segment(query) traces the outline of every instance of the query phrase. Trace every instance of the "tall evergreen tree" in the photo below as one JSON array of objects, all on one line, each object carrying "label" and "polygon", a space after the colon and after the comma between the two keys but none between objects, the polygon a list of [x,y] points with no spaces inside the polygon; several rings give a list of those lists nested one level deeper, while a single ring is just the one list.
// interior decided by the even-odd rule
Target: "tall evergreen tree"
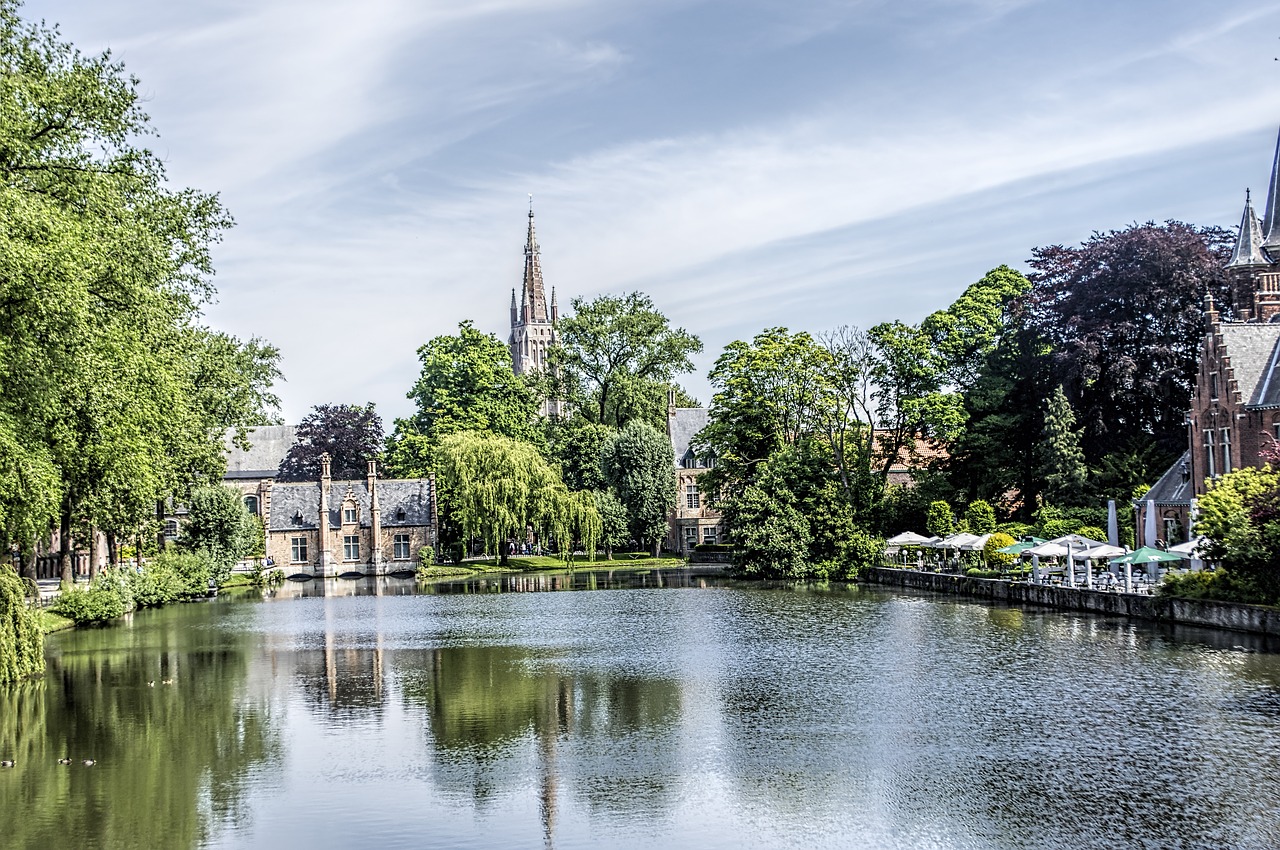
[{"label": "tall evergreen tree", "polygon": [[1062,386],[1057,386],[1047,401],[1041,448],[1041,464],[1044,480],[1044,495],[1049,503],[1062,506],[1083,504],[1086,500],[1087,473],[1074,413]]}]

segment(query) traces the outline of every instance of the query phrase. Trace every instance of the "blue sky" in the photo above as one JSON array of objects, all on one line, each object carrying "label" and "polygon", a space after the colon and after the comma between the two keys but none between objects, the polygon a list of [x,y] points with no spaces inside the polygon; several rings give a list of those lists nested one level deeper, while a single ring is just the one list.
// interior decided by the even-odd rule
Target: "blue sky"
[{"label": "blue sky", "polygon": [[534,194],[546,277],[561,299],[639,289],[707,345],[686,385],[707,402],[706,370],[724,344],[775,324],[814,331],[897,318],[913,322],[950,301],[992,266],[1021,265],[1035,245],[1078,243],[1092,232],[1152,219],[1235,226],[1246,186],[1261,191],[1268,177],[1280,113],[1280,7],[1254,2],[1027,0],[739,0],[733,2],[540,0],[65,0],[27,3],[24,14],[54,22],[86,53],[108,48],[139,78],[174,183],[218,192],[238,223],[215,252],[220,301],[208,311],[211,324],[242,336],[262,335],[282,348],[284,416],[295,422],[315,403],[376,402],[387,423],[411,410],[404,395],[418,375],[417,346],[468,318],[506,340],[510,291],[520,280],[527,194]]}]

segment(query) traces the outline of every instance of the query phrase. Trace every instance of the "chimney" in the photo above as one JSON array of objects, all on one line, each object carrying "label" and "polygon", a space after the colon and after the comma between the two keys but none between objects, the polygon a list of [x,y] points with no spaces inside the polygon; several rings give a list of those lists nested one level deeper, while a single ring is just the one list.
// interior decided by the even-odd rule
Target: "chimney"
[{"label": "chimney", "polygon": [[331,456],[326,452],[321,455],[321,473],[319,485],[320,489],[318,526],[319,530],[319,558],[320,576],[326,576],[330,574],[333,561],[330,545],[329,522],[329,497],[331,465]]},{"label": "chimney", "polygon": [[367,484],[370,496],[371,539],[370,544],[370,563],[377,568],[383,563],[380,511],[377,487],[377,474],[376,461],[371,459],[368,461],[367,476]]}]

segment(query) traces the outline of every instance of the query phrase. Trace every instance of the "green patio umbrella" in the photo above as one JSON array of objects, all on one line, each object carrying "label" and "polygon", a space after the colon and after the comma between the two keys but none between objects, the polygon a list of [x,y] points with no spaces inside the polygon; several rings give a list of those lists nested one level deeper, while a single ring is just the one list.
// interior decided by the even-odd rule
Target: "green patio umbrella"
[{"label": "green patio umbrella", "polygon": [[1030,537],[1028,540],[1015,543],[996,551],[1006,554],[1019,555],[1027,549],[1046,542],[1046,540],[1036,537]]},{"label": "green patio umbrella", "polygon": [[1112,559],[1108,563],[1117,565],[1132,564],[1144,564],[1183,560],[1185,556],[1146,546],[1118,558]]}]

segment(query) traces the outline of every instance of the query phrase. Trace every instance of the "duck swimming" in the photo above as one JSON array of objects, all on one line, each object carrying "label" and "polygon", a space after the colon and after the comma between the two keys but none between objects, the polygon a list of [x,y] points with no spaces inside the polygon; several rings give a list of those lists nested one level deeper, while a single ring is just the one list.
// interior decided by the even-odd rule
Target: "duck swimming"
[{"label": "duck swimming", "polygon": [[15,762],[12,760],[0,760],[0,767],[5,768],[11,768],[15,767]]},{"label": "duck swimming", "polygon": [[69,758],[60,758],[57,760],[59,765],[68,765],[73,761]]},{"label": "duck swimming", "polygon": [[87,767],[92,766],[96,764],[96,760],[92,759],[84,759],[82,763]]}]

